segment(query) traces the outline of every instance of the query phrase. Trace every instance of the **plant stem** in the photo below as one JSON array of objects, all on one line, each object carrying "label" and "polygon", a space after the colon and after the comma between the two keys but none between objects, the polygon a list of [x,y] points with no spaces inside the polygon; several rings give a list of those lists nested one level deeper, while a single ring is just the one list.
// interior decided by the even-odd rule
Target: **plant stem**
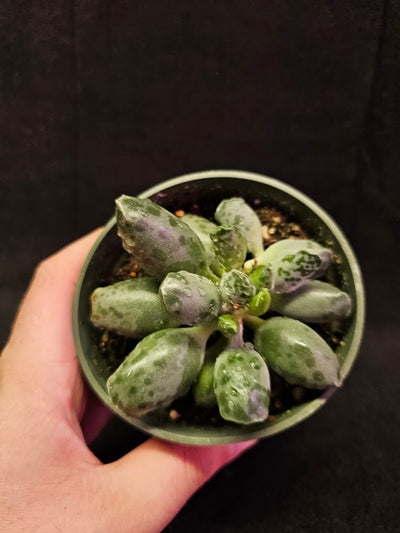
[{"label": "plant stem", "polygon": [[260,326],[264,324],[265,320],[255,316],[248,315],[244,317],[244,321],[246,325],[246,326],[250,327],[253,331],[256,331]]},{"label": "plant stem", "polygon": [[236,334],[235,334],[231,337],[230,338],[228,342],[227,349],[235,349],[242,348],[244,347],[243,332],[243,322],[244,321],[240,320],[239,325],[239,329]]},{"label": "plant stem", "polygon": [[205,324],[189,327],[191,334],[201,343],[205,345],[208,339],[211,335],[213,333],[217,330],[217,326],[216,321],[213,321],[205,325]]},{"label": "plant stem", "polygon": [[206,272],[206,277],[211,280],[214,284],[218,284],[220,280],[220,279],[208,266]]}]

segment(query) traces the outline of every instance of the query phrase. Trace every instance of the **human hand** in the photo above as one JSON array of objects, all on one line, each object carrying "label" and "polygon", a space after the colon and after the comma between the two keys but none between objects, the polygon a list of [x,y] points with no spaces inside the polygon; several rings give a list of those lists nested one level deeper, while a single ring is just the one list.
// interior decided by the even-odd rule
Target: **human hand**
[{"label": "human hand", "polygon": [[192,494],[218,470],[251,446],[254,442],[217,446],[199,447],[176,444],[152,438],[114,463],[103,465],[87,446],[85,436],[93,436],[107,420],[109,412],[89,403],[75,353],[71,325],[71,311],[74,289],[83,260],[98,234],[98,230],[72,244],[46,260],[39,266],[19,310],[9,341],[0,358],[0,531],[112,533],[162,531]]}]

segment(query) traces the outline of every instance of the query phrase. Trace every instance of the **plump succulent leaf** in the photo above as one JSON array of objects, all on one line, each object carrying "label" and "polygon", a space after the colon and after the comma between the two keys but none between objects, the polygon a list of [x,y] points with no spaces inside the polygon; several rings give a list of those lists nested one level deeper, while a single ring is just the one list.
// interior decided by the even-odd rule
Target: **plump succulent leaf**
[{"label": "plump succulent leaf", "polygon": [[280,293],[286,293],[295,290],[303,284],[307,279],[320,277],[325,274],[330,264],[332,256],[332,252],[328,249],[311,240],[299,239],[284,239],[271,245],[264,251],[262,255],[255,260],[246,263],[245,270],[248,272],[252,265],[257,268],[261,266],[269,267],[271,271],[271,279],[269,287],[273,292]]},{"label": "plump succulent leaf", "polygon": [[238,269],[242,266],[247,254],[247,248],[246,241],[239,229],[233,226],[222,225],[217,227],[210,235],[214,247],[216,266],[214,269],[216,273],[221,275],[226,271],[233,269]]},{"label": "plump succulent leaf", "polygon": [[270,379],[268,369],[262,357],[253,349],[240,348],[242,349],[228,349],[221,353],[216,360],[214,372],[214,388],[220,413],[223,419],[241,424],[250,424],[264,421],[268,416],[270,393]]},{"label": "plump succulent leaf", "polygon": [[243,198],[235,197],[229,199],[223,200],[218,206],[214,215],[216,220],[222,225],[229,225],[237,227],[243,235],[246,241],[248,251],[256,257],[263,253],[263,246],[262,227],[259,218],[253,209],[245,202]]},{"label": "plump succulent leaf", "polygon": [[223,275],[220,281],[219,288],[222,300],[222,309],[226,312],[232,312],[234,309],[243,308],[249,303],[251,299],[256,293],[256,289],[250,278],[245,274],[237,269],[233,269]]},{"label": "plump succulent leaf", "polygon": [[223,350],[226,344],[224,337],[221,337],[208,348],[207,347],[204,363],[192,388],[194,398],[197,405],[209,408],[215,406],[217,402],[214,389],[214,370],[216,358]]},{"label": "plump succulent leaf", "polygon": [[193,386],[193,396],[195,401],[197,405],[207,408],[215,406],[217,402],[214,390],[214,371],[215,361],[205,361],[200,371],[196,381]]},{"label": "plump succulent leaf", "polygon": [[122,281],[106,287],[97,288],[91,295],[91,321],[95,326],[108,329],[131,338],[140,339],[157,330],[178,325],[176,321],[168,314],[158,294],[158,283],[153,279],[144,277]]},{"label": "plump succulent leaf", "polygon": [[145,273],[161,281],[170,272],[183,270],[204,275],[208,275],[207,254],[198,236],[190,227],[168,211],[149,200],[123,195],[116,200],[116,214],[118,233],[122,240],[123,248],[133,255]]},{"label": "plump succulent leaf", "polygon": [[206,252],[208,263],[211,266],[215,261],[215,253],[213,244],[210,235],[212,233],[217,229],[217,225],[205,218],[194,214],[184,214],[180,220],[188,225],[194,232],[198,236],[204,247]]},{"label": "plump succulent leaf", "polygon": [[271,295],[268,289],[262,289],[254,295],[250,301],[248,306],[249,310],[249,314],[255,316],[260,316],[266,313],[270,307],[271,299]]},{"label": "plump succulent leaf", "polygon": [[217,327],[220,332],[227,338],[231,337],[236,334],[239,330],[239,323],[237,319],[233,315],[229,314],[223,314],[218,317]]},{"label": "plump succulent leaf", "polygon": [[192,325],[209,322],[215,319],[218,315],[221,304],[221,300],[219,292],[216,286],[206,277],[184,271],[169,273],[160,285],[160,292],[161,298],[167,311],[171,317],[181,324]]},{"label": "plump succulent leaf", "polygon": [[248,274],[255,286],[257,291],[258,291],[264,288],[270,288],[272,281],[272,273],[270,265],[267,266],[261,265],[253,269]]},{"label": "plump succulent leaf", "polygon": [[174,328],[166,329],[153,333],[141,340],[118,368],[107,380],[107,389],[114,403],[120,410],[129,415],[137,416],[156,408],[168,406],[173,400],[186,394],[197,376],[204,361],[205,347],[210,331],[203,329],[200,325],[192,328]]},{"label": "plump succulent leaf", "polygon": [[271,291],[277,293],[287,293],[297,289],[308,279],[314,277],[316,272],[320,270],[322,261],[319,255],[307,252],[309,251],[301,250],[293,254],[289,254],[280,259],[273,260],[270,264],[272,273]]},{"label": "plump succulent leaf", "polygon": [[285,317],[274,317],[264,321],[256,330],[254,340],[255,346],[266,362],[268,366],[285,379],[288,383],[316,389],[324,389],[332,385],[338,386],[340,383],[338,361],[336,355],[325,341],[312,329],[300,321]]},{"label": "plump succulent leaf", "polygon": [[311,279],[304,282],[302,286],[295,291],[285,294],[272,294],[271,309],[283,315],[309,323],[321,323],[344,319],[351,315],[352,303],[349,295],[338,288],[326,282]]},{"label": "plump succulent leaf", "polygon": [[257,265],[267,265],[274,260],[281,259],[286,256],[303,250],[316,255],[320,256],[323,263],[321,266],[323,270],[321,270],[321,275],[325,273],[327,267],[329,266],[332,255],[331,250],[321,245],[315,241],[307,239],[283,239],[276,242],[267,247],[263,253],[257,260]]}]

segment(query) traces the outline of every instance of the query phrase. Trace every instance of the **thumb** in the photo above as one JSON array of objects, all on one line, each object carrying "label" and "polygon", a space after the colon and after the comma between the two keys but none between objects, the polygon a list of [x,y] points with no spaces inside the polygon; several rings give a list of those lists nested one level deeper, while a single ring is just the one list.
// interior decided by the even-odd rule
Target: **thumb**
[{"label": "thumb", "polygon": [[[255,441],[215,446],[194,446],[177,444],[152,438],[117,461],[103,467],[103,472],[106,476],[108,510],[115,515],[109,518],[112,524],[121,519],[121,524],[132,527],[132,517],[135,516],[135,532],[159,532],[169,523],[195,491],[223,466],[229,463],[255,444]],[[110,494],[114,496],[115,501],[110,502]]]}]

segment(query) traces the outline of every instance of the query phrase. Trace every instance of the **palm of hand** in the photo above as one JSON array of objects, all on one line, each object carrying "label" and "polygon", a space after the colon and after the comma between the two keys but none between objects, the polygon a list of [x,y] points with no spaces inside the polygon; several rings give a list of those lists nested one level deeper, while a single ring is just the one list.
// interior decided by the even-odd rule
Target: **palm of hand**
[{"label": "palm of hand", "polygon": [[81,376],[73,344],[71,324],[71,310],[74,288],[82,262],[98,231],[71,245],[42,263],[38,269],[18,314],[9,342],[0,359],[0,531],[81,531],[90,532],[160,531],[173,517],[193,492],[221,467],[249,447],[252,443],[200,448],[163,442],[153,438],[114,463],[103,465],[87,446],[85,437],[90,439],[101,429],[109,416],[108,412],[92,401],[87,402],[87,392]]}]

